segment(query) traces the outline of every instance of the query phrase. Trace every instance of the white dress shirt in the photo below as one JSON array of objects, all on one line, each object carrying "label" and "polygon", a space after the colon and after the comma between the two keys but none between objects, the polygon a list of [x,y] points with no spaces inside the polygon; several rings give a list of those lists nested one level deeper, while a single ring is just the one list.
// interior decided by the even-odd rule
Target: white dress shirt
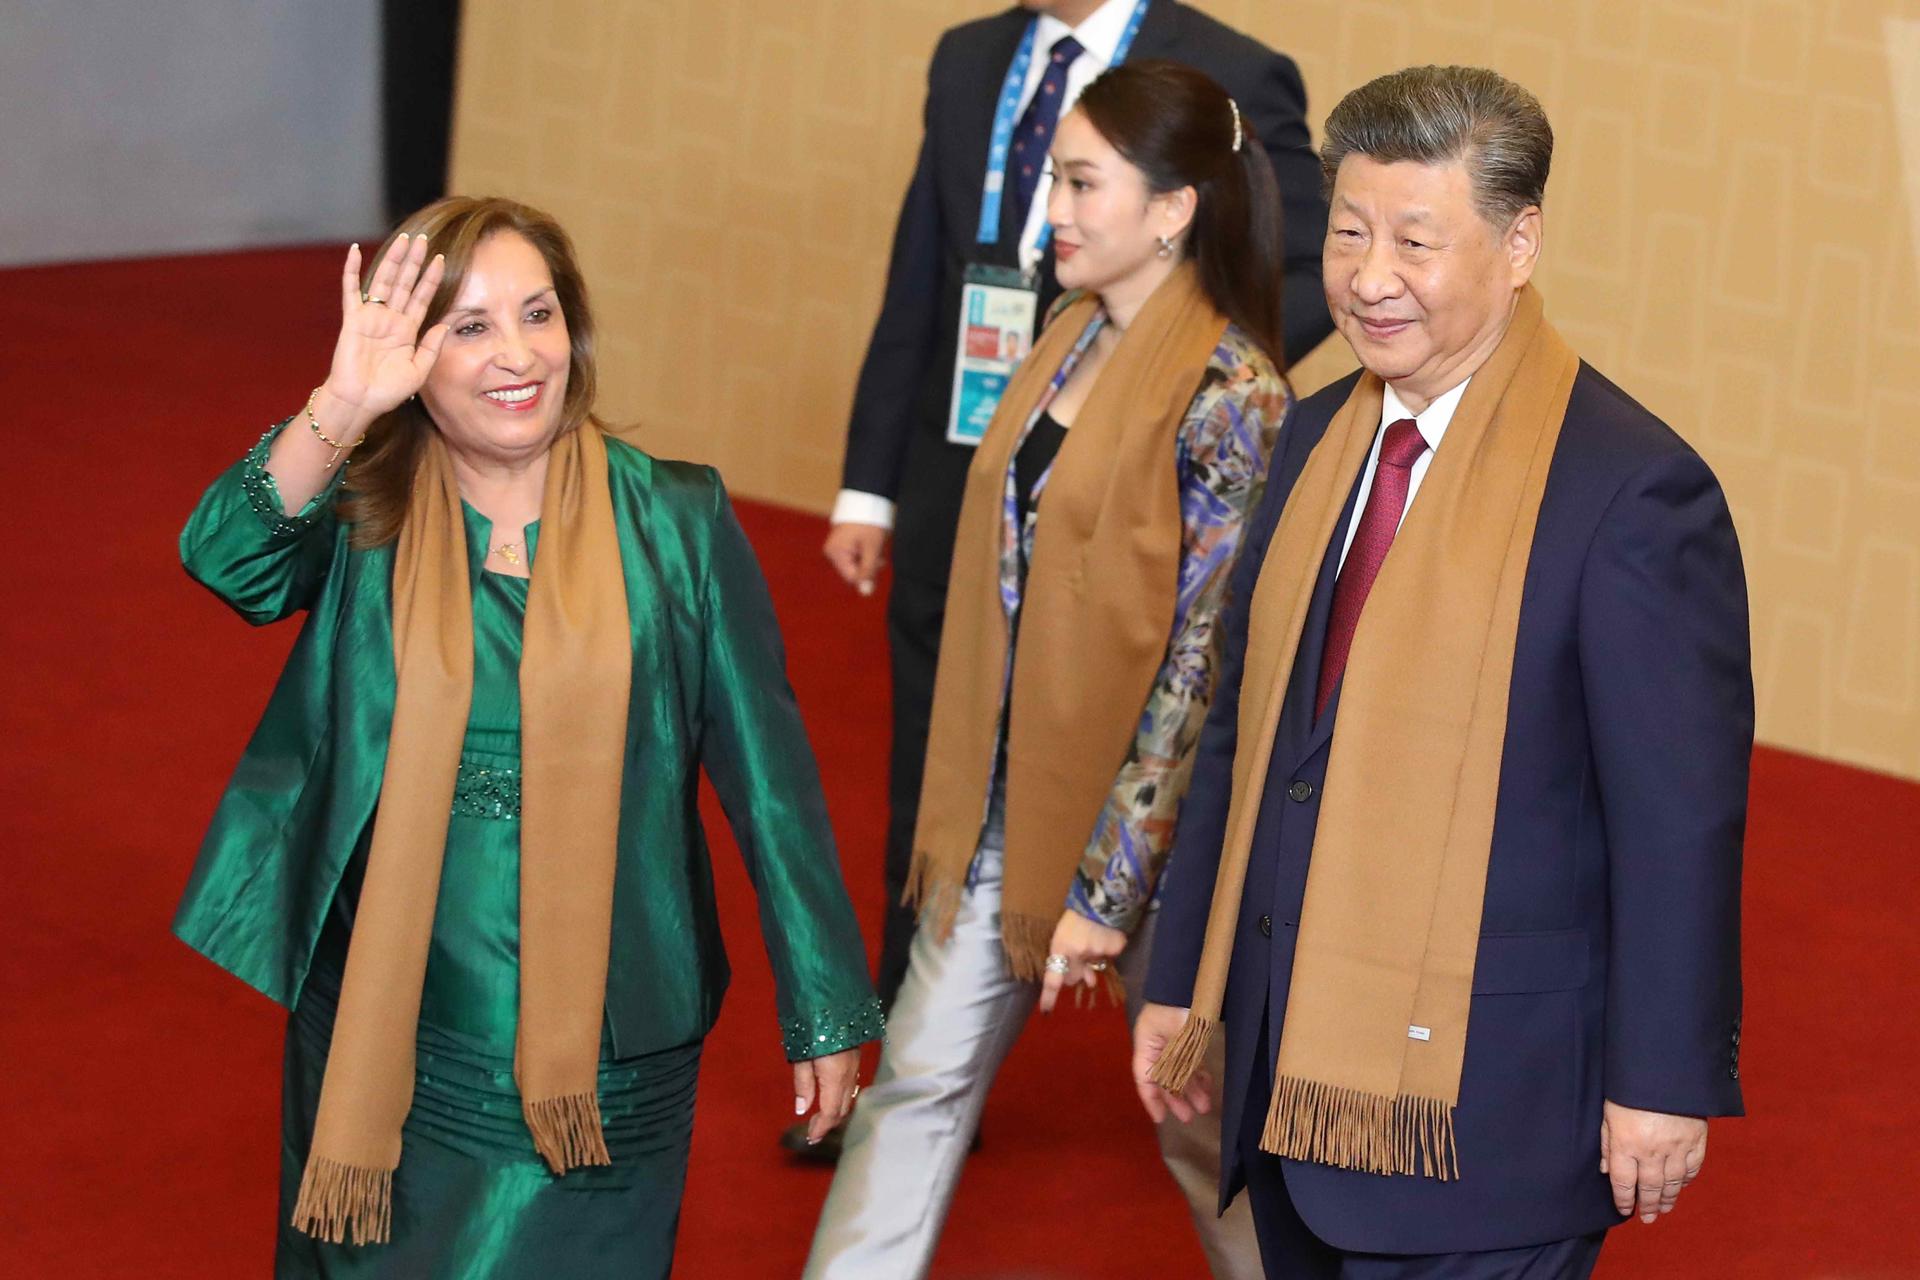
[{"label": "white dress shirt", "polygon": [[[1070,33],[1084,49],[1068,70],[1061,110],[1063,118],[1089,83],[1110,66],[1135,4],[1135,0],[1107,0],[1075,28],[1051,15],[1040,15],[1036,22],[1032,55],[1015,120],[1025,113],[1044,76],[1053,44]],[[854,523],[893,528],[896,504],[878,494],[842,489],[837,496],[830,518],[831,524]],[[1037,186],[1019,243],[1019,259],[1024,271],[1035,271],[1042,256],[1038,241],[1045,223],[1049,182],[1043,179]]]},{"label": "white dress shirt", "polygon": [[1411,507],[1454,413],[1470,381],[1470,377],[1431,402],[1421,414],[1410,413],[1389,383],[1384,390],[1381,420],[1364,469],[1357,501],[1347,528],[1336,573],[1342,568],[1358,529],[1375,477],[1385,426],[1410,416],[1428,447],[1411,469],[1407,500],[1401,514],[1401,523]]}]

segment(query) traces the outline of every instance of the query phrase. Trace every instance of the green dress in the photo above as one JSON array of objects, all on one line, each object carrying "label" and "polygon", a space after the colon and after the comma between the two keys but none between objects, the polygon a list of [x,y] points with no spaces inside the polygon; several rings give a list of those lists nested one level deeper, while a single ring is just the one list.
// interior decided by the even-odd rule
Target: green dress
[{"label": "green dress", "polygon": [[[883,1023],[834,848],[818,774],[789,681],[770,593],[716,471],[659,459],[609,437],[607,479],[619,545],[633,653],[621,792],[599,1092],[613,1166],[553,1177],[534,1156],[510,1073],[518,988],[518,668],[527,582],[481,571],[488,524],[466,511],[477,661],[459,796],[450,825],[418,1034],[416,1087],[395,1179],[393,1234],[389,1244],[334,1248],[287,1233],[278,1251],[281,1276],[638,1277],[667,1274],[683,1177],[699,1046],[717,1016],[730,979],[699,803],[699,776],[710,778],[755,891],[778,1017],[767,1048],[798,1062],[878,1039]],[[380,793],[395,699],[392,545],[356,547],[327,490],[297,512],[286,512],[264,464],[282,422],[210,484],[180,535],[186,571],[254,626],[299,618],[299,633],[260,720],[215,810],[173,925],[178,937],[287,1009],[282,1223],[286,1221],[308,1147],[367,844]]]},{"label": "green dress", "polygon": [[[612,1165],[552,1175],[531,1144],[511,1070],[518,1001],[519,843],[519,665],[528,580],[482,570],[491,524],[463,503],[472,573],[474,669],[471,707],[450,823],[422,1000],[413,1104],[403,1131],[403,1157],[395,1174],[392,1243],[370,1248],[325,1244],[288,1226],[308,1152],[371,827],[360,841],[335,898],[305,989],[289,1020],[284,1061],[280,1226],[275,1275],[281,1277],[519,1278],[664,1277],[669,1272],[692,1126],[700,1041],[624,1059],[615,1059],[610,1036],[603,1035],[599,1095]],[[529,555],[537,545],[537,526],[529,526]]]}]

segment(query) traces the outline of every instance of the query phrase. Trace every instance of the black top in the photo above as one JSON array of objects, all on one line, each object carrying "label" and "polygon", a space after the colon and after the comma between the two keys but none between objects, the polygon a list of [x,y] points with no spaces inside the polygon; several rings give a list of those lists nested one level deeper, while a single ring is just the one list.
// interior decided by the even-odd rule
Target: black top
[{"label": "black top", "polygon": [[[1055,458],[1067,432],[1049,413],[1043,412],[1034,423],[1014,460],[1016,509],[1019,529],[1024,530],[1029,514],[1037,505],[1034,489]],[[1002,709],[1002,729],[996,763],[996,786],[1004,785],[1011,702],[1010,696]],[[1010,640],[1016,663],[1018,650],[1019,616],[1017,612],[1012,622]],[[1020,563],[1020,586],[1023,597],[1028,566],[1023,551]]]},{"label": "black top", "polygon": [[1019,524],[1022,529],[1035,504],[1034,489],[1053,461],[1067,432],[1048,412],[1043,412],[1034,424],[1015,458],[1015,490]]}]

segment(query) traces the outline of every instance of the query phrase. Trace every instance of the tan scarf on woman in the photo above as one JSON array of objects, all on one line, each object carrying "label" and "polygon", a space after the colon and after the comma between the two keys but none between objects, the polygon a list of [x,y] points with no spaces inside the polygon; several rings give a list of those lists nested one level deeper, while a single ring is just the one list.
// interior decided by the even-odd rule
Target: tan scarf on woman
[{"label": "tan scarf on woman", "polygon": [[[627,607],[602,434],[589,422],[554,441],[545,482],[539,554],[529,589],[520,669],[522,762],[520,1000],[514,1072],[536,1148],[557,1174],[578,1165],[610,1163],[601,1129],[597,1085],[631,661]],[[350,944],[310,1152],[292,1225],[329,1242],[383,1243],[390,1235],[392,1183],[413,1091],[416,1033],[447,832],[471,698],[473,657],[470,569],[460,500],[449,455],[437,431],[429,432],[396,548],[392,591],[396,697],[377,818]]]},{"label": "tan scarf on woman", "polygon": [[[1577,356],[1544,319],[1538,292],[1522,291],[1502,344],[1473,377],[1366,602],[1346,669],[1310,868],[1272,1100],[1260,1147],[1278,1155],[1368,1172],[1460,1176],[1453,1132],[1501,763],[1519,608],[1542,494],[1578,366]],[[1281,711],[1320,566],[1379,427],[1383,383],[1365,374],[1309,458],[1283,512],[1252,598],[1228,824],[1189,1018],[1151,1074],[1166,1089],[1184,1087],[1218,1021],[1250,850]]]},{"label": "tan scarf on woman", "polygon": [[[1115,347],[1052,465],[1021,601],[1021,642],[1010,690],[1002,936],[1014,974],[1038,979],[1077,867],[1133,739],[1174,624],[1183,526],[1176,466],[1176,436],[1227,321],[1207,297],[1190,265],[1182,265],[1155,290]],[[937,937],[947,937],[982,832],[1008,680],[1009,621],[1000,598],[1004,486],[1015,452],[1052,379],[1096,312],[1099,300],[1087,295],[1066,306],[1043,333],[1012,379],[970,466],[953,558],[908,897],[927,904]]]}]

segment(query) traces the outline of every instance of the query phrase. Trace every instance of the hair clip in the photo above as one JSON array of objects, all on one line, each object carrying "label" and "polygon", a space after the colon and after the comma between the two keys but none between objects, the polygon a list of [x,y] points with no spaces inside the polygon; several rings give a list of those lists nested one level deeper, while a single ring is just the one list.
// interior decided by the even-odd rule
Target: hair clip
[{"label": "hair clip", "polygon": [[1235,100],[1229,97],[1229,106],[1232,113],[1233,132],[1232,149],[1236,154],[1241,151],[1244,139],[1244,135],[1241,114]]}]

